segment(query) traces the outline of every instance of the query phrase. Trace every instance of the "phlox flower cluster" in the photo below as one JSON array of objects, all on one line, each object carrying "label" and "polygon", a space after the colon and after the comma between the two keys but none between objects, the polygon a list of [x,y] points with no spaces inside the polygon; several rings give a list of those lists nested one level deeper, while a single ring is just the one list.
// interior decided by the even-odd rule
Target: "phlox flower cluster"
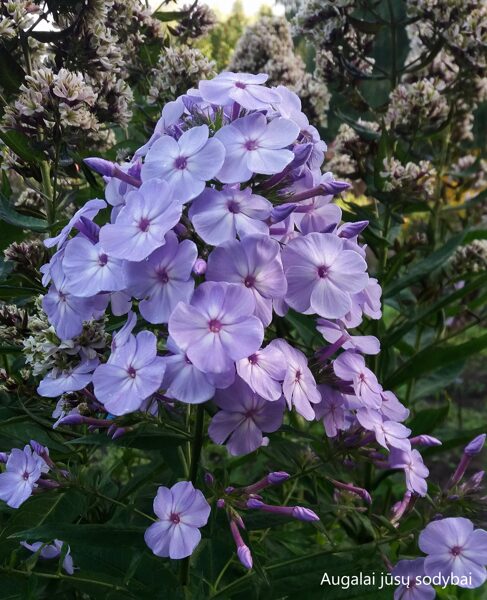
[{"label": "phlox flower cluster", "polygon": [[[349,447],[375,444],[391,452],[388,467],[404,469],[409,492],[425,496],[427,470],[418,451],[412,449],[405,421],[409,414],[392,392],[384,389],[363,358],[380,352],[379,340],[356,331],[365,318],[378,319],[381,315],[380,284],[368,275],[364,248],[358,236],[368,223],[342,223],[342,212],[333,197],[348,186],[322,171],[326,146],[303,112],[298,96],[283,86],[266,87],[267,75],[224,72],[164,106],[154,132],[128,163],[115,164],[100,158],[87,159],[87,164],[106,179],[105,199],[92,199],[80,208],[58,235],[44,243],[55,251],[42,273],[48,290],[43,299],[44,309],[60,340],[78,337],[85,321],[126,315],[126,324],[114,335],[105,359],[80,357],[79,363],[65,371],[49,372],[39,386],[38,394],[52,398],[75,392],[85,393],[94,412],[91,417],[58,407],[56,414],[64,424],[85,423],[113,428],[113,417],[149,410],[157,413],[157,403],[169,400],[195,405],[212,400],[218,409],[207,433],[216,444],[225,444],[232,455],[247,454],[270,442],[267,435],[277,431],[291,410],[308,421],[322,420],[327,436]],[[161,491],[155,509],[165,526],[158,525],[159,534],[184,539],[184,544],[155,538],[155,527],[146,539],[157,554],[178,557],[198,544],[198,535],[188,529],[204,522],[203,510],[195,522],[176,521],[179,491],[173,497],[174,511],[169,513],[169,492]],[[323,343],[316,356],[309,356],[282,335],[277,325],[290,310],[312,318]]]}]

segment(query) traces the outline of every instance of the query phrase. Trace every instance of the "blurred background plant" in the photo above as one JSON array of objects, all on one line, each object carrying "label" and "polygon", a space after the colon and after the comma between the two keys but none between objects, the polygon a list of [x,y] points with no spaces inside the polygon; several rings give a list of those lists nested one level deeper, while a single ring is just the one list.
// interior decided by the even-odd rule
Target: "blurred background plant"
[{"label": "blurred background plant", "polygon": [[[219,18],[203,4],[175,5],[166,0],[152,9],[139,0],[0,0],[0,110],[1,126],[0,245],[6,256],[0,263],[1,451],[23,445],[33,438],[48,445],[57,459],[79,471],[79,488],[34,498],[14,515],[0,506],[3,598],[76,597],[176,597],[177,579],[167,564],[144,551],[136,497],[150,513],[151,483],[183,478],[190,417],[168,405],[161,429],[126,421],[129,435],[115,441],[100,434],[81,436],[61,427],[55,430],[47,417],[56,408],[35,394],[37,376],[54,367],[65,368],[73,356],[95,357],[119,322],[88,322],[76,343],[66,346],[49,327],[38,301],[44,290],[39,269],[49,256],[40,239],[59,230],[79,206],[103,193],[100,184],[81,159],[95,153],[123,163],[151,135],[163,104],[222,69],[269,74],[272,85],[287,85],[302,97],[303,109],[328,143],[326,170],[353,184],[341,201],[345,220],[369,220],[365,233],[369,265],[383,287],[383,316],[362,330],[380,338],[382,350],[369,364],[378,376],[411,409],[413,435],[437,435],[445,443],[426,449],[424,457],[437,482],[449,478],[464,443],[485,430],[487,379],[487,232],[486,223],[487,171],[485,127],[487,119],[487,5],[480,0],[288,0],[282,17],[267,8],[251,19],[237,1],[228,16]],[[324,445],[322,432],[297,420],[271,437],[273,444],[248,457],[228,458],[223,448],[209,446],[203,460],[220,482],[245,483],[277,464],[294,475],[270,498],[285,505],[318,497],[323,526],[307,531],[258,514],[246,522],[253,544],[254,572],[244,575],[232,556],[231,542],[217,533],[227,525],[215,516],[205,551],[199,553],[193,566],[212,580],[195,583],[193,598],[285,597],[320,597],[319,581],[324,570],[348,573],[380,568],[380,548],[414,554],[408,535],[422,524],[422,514],[412,512],[400,540],[386,515],[404,487],[400,478],[367,465],[360,483],[374,495],[374,512],[357,504],[357,495],[335,489],[325,477],[347,469]],[[80,575],[74,579],[55,571],[35,576],[37,556],[20,569],[21,551],[15,534],[27,530],[69,539]],[[447,515],[455,503],[487,527],[486,499],[473,483],[454,498],[442,498],[435,507]],[[298,342],[312,351],[321,345],[313,321],[291,314],[285,321]],[[362,588],[346,598],[392,597]],[[442,598],[483,598],[450,589]],[[81,399],[66,395],[57,415]],[[308,552],[321,548],[314,560]]]}]

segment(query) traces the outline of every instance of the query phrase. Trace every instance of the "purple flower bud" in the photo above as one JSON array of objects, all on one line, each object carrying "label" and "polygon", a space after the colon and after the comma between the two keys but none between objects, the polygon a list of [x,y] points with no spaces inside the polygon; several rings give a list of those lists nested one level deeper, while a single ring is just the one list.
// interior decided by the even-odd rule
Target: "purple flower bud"
[{"label": "purple flower bud", "polygon": [[179,236],[183,236],[187,235],[188,231],[187,227],[183,224],[181,223],[177,223],[173,229],[175,233]]},{"label": "purple flower bud", "polygon": [[38,487],[46,489],[55,489],[60,487],[59,483],[55,481],[47,479],[39,479],[37,482]]},{"label": "purple flower bud", "polygon": [[438,439],[432,436],[426,435],[420,435],[409,439],[412,445],[417,445],[430,447],[442,445],[442,442]]},{"label": "purple flower bud", "polygon": [[296,208],[296,204],[291,203],[289,204],[278,205],[272,208],[270,219],[270,224],[276,224],[285,220],[289,215],[293,213]]},{"label": "purple flower bud", "polygon": [[115,440],[123,436],[130,431],[130,428],[121,427],[116,429],[112,436],[112,440]]},{"label": "purple flower bud", "polygon": [[207,486],[213,486],[215,481],[215,480],[214,476],[210,473],[209,472],[205,472],[204,475],[204,481]]},{"label": "purple flower bud", "polygon": [[344,238],[348,239],[353,238],[359,235],[368,225],[370,221],[358,221],[360,222],[346,223],[339,228],[338,232],[338,236]]},{"label": "purple flower bud", "polygon": [[247,508],[252,509],[259,509],[265,506],[265,504],[261,501],[255,498],[250,498],[247,502]]},{"label": "purple flower bud", "polygon": [[281,471],[277,471],[279,472],[271,472],[267,477],[269,483],[274,485],[279,484],[287,480],[290,476],[288,473]]},{"label": "purple flower bud", "polygon": [[4,452],[0,452],[0,463],[6,463],[8,459],[9,455],[9,453]]},{"label": "purple flower bud", "polygon": [[351,484],[348,484],[334,480],[330,480],[331,482],[336,488],[347,491],[353,494],[357,495],[370,505],[372,503],[372,499],[368,491],[362,488],[355,486]]},{"label": "purple flower bud", "polygon": [[116,165],[109,161],[101,158],[95,157],[83,159],[84,163],[92,170],[98,173],[103,176],[112,177],[114,176],[115,169]]},{"label": "purple flower bud", "polygon": [[252,556],[250,550],[247,545],[242,545],[237,548],[237,554],[240,561],[244,567],[248,569],[252,569],[253,563]]},{"label": "purple flower bud", "polygon": [[467,456],[473,456],[480,453],[485,443],[486,437],[486,433],[480,435],[475,438],[465,447],[464,452]]},{"label": "purple flower bud", "polygon": [[295,156],[287,168],[288,171],[298,168],[304,165],[309,159],[313,151],[314,145],[310,143],[303,144],[297,145],[293,148],[293,152]]},{"label": "purple flower bud", "polygon": [[206,272],[207,268],[207,264],[205,260],[201,258],[197,258],[193,266],[193,273],[197,275],[204,275]]},{"label": "purple flower bud", "polygon": [[471,476],[473,477],[471,477],[467,482],[472,489],[478,489],[480,486],[482,482],[485,475],[485,471],[480,471]]},{"label": "purple flower bud", "polygon": [[246,529],[245,524],[241,516],[237,514],[234,515],[234,520],[235,520],[237,524],[240,528],[245,530]]},{"label": "purple flower bud", "polygon": [[316,513],[310,509],[305,508],[300,506],[295,506],[297,507],[293,507],[292,514],[293,517],[299,520],[306,521],[319,521],[320,519]]},{"label": "purple flower bud", "polygon": [[62,418],[58,421],[58,425],[79,425],[84,423],[84,418],[82,415],[76,414],[72,414],[66,416]]},{"label": "purple flower bud", "polygon": [[343,181],[333,180],[328,180],[330,181],[325,181],[320,184],[321,189],[324,194],[334,195],[338,194],[352,186],[348,183]]},{"label": "purple flower bud", "polygon": [[225,493],[230,494],[235,490],[235,487],[231,486],[227,486],[229,487],[225,488]]},{"label": "purple flower bud", "polygon": [[218,499],[216,504],[217,506],[217,508],[222,509],[225,507],[225,500],[223,498],[219,498],[221,499]]}]

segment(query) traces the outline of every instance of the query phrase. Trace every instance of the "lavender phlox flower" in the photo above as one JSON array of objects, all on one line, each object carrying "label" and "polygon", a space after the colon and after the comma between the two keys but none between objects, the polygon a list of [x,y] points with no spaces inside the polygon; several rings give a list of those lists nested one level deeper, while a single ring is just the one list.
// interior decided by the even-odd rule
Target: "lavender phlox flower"
[{"label": "lavender phlox flower", "polygon": [[70,293],[68,289],[68,282],[64,273],[60,262],[56,261],[50,268],[50,273],[52,281],[47,294],[42,298],[42,306],[48,317],[49,321],[54,327],[59,338],[62,340],[70,339],[80,334],[85,320],[89,320],[94,314],[97,309],[102,307],[106,303],[102,297],[92,297],[84,298],[76,296]]},{"label": "lavender phlox flower", "polygon": [[37,389],[37,393],[41,396],[54,398],[66,393],[77,391],[83,389],[91,382],[93,373],[99,363],[98,358],[81,361],[77,366],[61,371],[55,369],[49,372],[41,381]]},{"label": "lavender phlox flower", "polygon": [[4,501],[12,508],[18,508],[30,497],[37,485],[37,483],[43,473],[48,473],[49,467],[44,459],[32,450],[31,446],[26,445],[23,450],[17,448],[13,448],[10,453],[7,460],[4,472],[0,473],[0,499]]},{"label": "lavender phlox flower", "polygon": [[284,407],[283,402],[268,402],[259,396],[241,379],[237,378],[234,384],[224,390],[217,390],[214,401],[221,410],[213,417],[208,430],[209,435],[216,444],[225,444],[230,454],[235,455],[247,454],[259,448],[262,444],[263,432],[270,433],[276,431],[282,425]]},{"label": "lavender phlox flower", "polygon": [[407,490],[404,495],[403,499],[393,505],[391,511],[392,515],[391,522],[396,525],[409,509],[414,502],[415,497],[411,491]]},{"label": "lavender phlox flower", "polygon": [[133,158],[144,157],[155,141],[159,139],[163,135],[170,132],[173,126],[178,123],[184,112],[185,108],[184,104],[181,98],[179,98],[174,101],[169,102],[163,107],[161,116],[157,122],[153,133],[148,142],[136,151]]},{"label": "lavender phlox flower", "polygon": [[128,341],[133,330],[137,323],[137,316],[134,312],[130,311],[127,315],[127,319],[124,325],[115,333],[113,335],[111,343],[111,348],[112,356],[116,349],[121,347]]},{"label": "lavender phlox flower", "polygon": [[270,401],[275,401],[280,399],[282,395],[282,382],[286,375],[285,357],[276,345],[271,343],[267,347],[260,349],[249,356],[242,359],[236,363],[236,369],[239,376],[249,385],[252,390],[263,398]]},{"label": "lavender phlox flower", "polygon": [[294,405],[297,412],[309,421],[315,419],[315,414],[312,404],[318,404],[321,400],[321,395],[317,387],[316,382],[308,366],[308,362],[306,356],[300,351],[292,347],[284,340],[278,339],[271,342],[271,345],[281,351],[285,358],[286,372],[283,384],[283,393],[290,411]]},{"label": "lavender phlox flower", "polygon": [[250,569],[252,568],[253,564],[252,556],[250,550],[244,541],[240,533],[236,520],[232,519],[230,522],[230,529],[236,545],[237,547],[237,555],[241,563],[245,568]]},{"label": "lavender phlox flower", "polygon": [[380,412],[376,410],[368,408],[361,408],[356,413],[357,419],[362,426],[366,429],[374,432],[377,442],[386,449],[393,448],[397,448],[405,451],[409,451],[411,447],[408,437],[412,431],[400,423],[384,419]]},{"label": "lavender phlox flower", "polygon": [[215,136],[225,147],[225,160],[222,167],[216,176],[222,183],[240,183],[248,181],[254,173],[269,175],[280,173],[294,158],[293,152],[287,148],[295,141],[299,133],[299,127],[292,121],[279,117],[269,123],[263,113],[257,112],[238,119],[218,130]]},{"label": "lavender phlox flower", "polygon": [[332,321],[320,318],[317,322],[317,329],[329,343],[335,347],[340,342],[340,348],[356,350],[364,354],[374,355],[380,353],[380,341],[374,336],[357,336],[349,334],[345,327],[344,323],[340,320]]},{"label": "lavender phlox flower", "polygon": [[335,204],[330,203],[332,196],[320,196],[296,203],[296,207],[293,213],[295,223],[298,228],[304,235],[314,232],[334,232],[342,217],[342,210]]},{"label": "lavender phlox flower", "polygon": [[67,281],[67,291],[79,297],[90,297],[102,292],[122,291],[125,287],[125,278],[123,270],[122,261],[112,257],[107,254],[100,243],[94,244],[83,236],[79,235],[67,242],[62,265]]},{"label": "lavender phlox flower", "polygon": [[343,238],[350,239],[356,238],[368,225],[370,221],[359,221],[357,222],[350,222],[344,223],[338,228],[337,233],[338,236]]},{"label": "lavender phlox flower", "polygon": [[158,248],[164,245],[167,232],[178,223],[181,216],[182,206],[175,198],[167,182],[157,179],[152,179],[143,183],[138,190],[130,192],[127,196],[127,202],[118,215],[115,223],[107,224],[100,229],[100,242],[105,251],[116,258],[123,258],[133,261],[141,261]]},{"label": "lavender phlox flower", "polygon": [[156,250],[143,261],[139,262],[127,262],[125,266],[125,272],[128,290],[137,298],[141,299],[139,306],[139,311],[146,321],[153,323],[167,323],[172,312],[179,301],[189,302],[194,289],[194,281],[191,275],[193,266],[197,256],[197,247],[191,240],[185,240],[179,243],[176,234],[170,230],[165,237],[165,245]]},{"label": "lavender phlox flower", "polygon": [[44,240],[44,245],[49,248],[50,248],[56,245],[59,250],[67,239],[73,228],[75,228],[79,220],[83,217],[92,220],[98,213],[101,210],[107,206],[105,201],[100,199],[94,199],[89,201],[75,213],[57,236]]},{"label": "lavender phlox flower", "polygon": [[480,453],[484,446],[487,434],[484,433],[478,436],[471,441],[464,449],[464,454],[471,457],[476,455]]},{"label": "lavender phlox flower", "polygon": [[380,394],[382,401],[380,408],[380,411],[385,418],[392,421],[403,422],[409,417],[410,411],[400,402],[392,391],[381,391]]},{"label": "lavender phlox flower", "polygon": [[207,244],[216,245],[252,234],[269,234],[269,228],[266,222],[272,212],[272,204],[261,196],[252,193],[251,187],[240,191],[238,187],[226,186],[220,191],[208,187],[192,204],[189,211],[189,216],[197,233]]},{"label": "lavender phlox flower", "polygon": [[236,73],[224,71],[212,79],[200,81],[198,88],[199,93],[203,99],[211,104],[225,106],[235,102],[239,105],[248,110],[254,110],[267,109],[272,104],[280,103],[280,96],[276,91],[262,85],[268,80],[268,75],[262,73],[257,75],[246,73]]},{"label": "lavender phlox flower", "polygon": [[333,363],[333,367],[335,375],[344,381],[348,381],[352,382],[355,393],[362,402],[365,407],[374,408],[380,408],[382,403],[381,394],[383,390],[374,373],[366,367],[364,358],[359,354],[348,349],[335,359]]},{"label": "lavender phlox flower", "polygon": [[107,411],[115,415],[122,415],[139,409],[143,401],[160,388],[164,374],[165,364],[162,358],[157,355],[157,342],[156,337],[152,332],[142,331],[135,336],[131,335],[125,344],[115,350],[111,357],[109,362],[98,366],[93,375],[94,392],[98,400],[103,403]]},{"label": "lavender phlox flower", "polygon": [[418,450],[414,449],[408,451],[392,448],[389,458],[389,466],[394,469],[403,469],[405,474],[407,489],[423,497],[427,494],[427,483],[426,479],[429,474],[429,470],[424,464],[422,457]]},{"label": "lavender phlox flower", "polygon": [[436,597],[436,593],[433,587],[427,583],[423,583],[425,575],[424,564],[424,558],[412,560],[402,560],[398,562],[392,571],[392,575],[400,579],[401,583],[394,592],[394,600],[434,600]]},{"label": "lavender phlox flower", "polygon": [[207,263],[204,259],[200,258],[197,258],[193,266],[192,270],[195,275],[200,276],[204,275],[206,272],[207,267]]},{"label": "lavender phlox flower", "polygon": [[[49,544],[40,541],[30,544],[24,541],[20,542],[23,547],[34,553],[39,552],[39,557],[45,560],[49,560],[57,558],[61,555],[65,542],[54,538],[53,543]],[[74,567],[69,545],[68,544],[63,560],[62,567],[68,575],[72,575],[74,572]]]},{"label": "lavender phlox flower", "polygon": [[145,542],[156,556],[167,557],[174,559],[181,559],[191,555],[201,539],[200,528],[206,525],[210,512],[210,507],[201,491],[195,488],[191,482],[181,481],[169,488],[163,486],[159,487],[152,508],[159,519],[147,529],[144,535]]},{"label": "lavender phlox flower", "polygon": [[246,236],[241,241],[233,240],[225,243],[214,249],[208,257],[207,280],[220,281],[237,284],[250,290],[254,296],[255,304],[255,314],[262,322],[264,326],[268,326],[272,320],[272,299],[285,297],[287,286],[280,258],[280,247],[278,243],[267,236],[259,234]]},{"label": "lavender phlox flower", "polygon": [[339,431],[346,429],[345,410],[343,394],[339,391],[325,384],[322,384],[317,386],[321,395],[321,399],[320,403],[314,406],[315,415],[317,420],[322,420],[327,437],[333,438],[337,436]]},{"label": "lavender phlox flower", "polygon": [[282,254],[285,274],[288,282],[288,292],[285,300],[291,307],[300,312],[314,312],[325,318],[342,318],[351,310],[351,294],[363,290],[367,284],[366,263],[356,252],[344,249],[344,241],[331,233],[311,233],[304,236],[293,239],[285,247]]},{"label": "lavender phlox flower", "polygon": [[225,155],[225,149],[220,140],[215,137],[209,139],[209,130],[207,125],[200,125],[184,132],[178,140],[168,135],[163,135],[152,144],[146,155],[141,174],[144,183],[154,178],[161,178],[169,183],[178,202],[183,203],[190,201],[197,196],[204,190],[206,182],[214,178],[224,163]]},{"label": "lavender phlox flower", "polygon": [[190,361],[200,370],[209,373],[226,373],[234,367],[234,362],[252,354],[260,348],[263,338],[263,327],[261,321],[253,315],[255,308],[255,302],[251,291],[240,285],[216,282],[205,282],[197,288],[191,301],[191,305],[180,302],[176,307],[169,320],[169,333],[181,349],[185,351]]},{"label": "lavender phlox flower", "polygon": [[418,542],[420,548],[426,555],[424,567],[426,575],[433,576],[440,574],[444,576],[454,575],[460,579],[458,586],[464,588],[472,589],[477,588],[484,584],[487,579],[487,531],[480,529],[474,529],[474,525],[469,519],[459,517],[442,519],[429,523],[421,533]]},{"label": "lavender phlox flower", "polygon": [[169,398],[173,398],[185,403],[196,404],[208,401],[214,396],[216,387],[223,388],[227,387],[232,384],[235,378],[235,370],[233,369],[227,372],[216,374],[204,373],[192,364],[185,351],[180,349],[170,336],[167,340],[166,347],[172,354],[162,357],[165,367],[164,378],[161,386],[165,389],[165,396]]}]

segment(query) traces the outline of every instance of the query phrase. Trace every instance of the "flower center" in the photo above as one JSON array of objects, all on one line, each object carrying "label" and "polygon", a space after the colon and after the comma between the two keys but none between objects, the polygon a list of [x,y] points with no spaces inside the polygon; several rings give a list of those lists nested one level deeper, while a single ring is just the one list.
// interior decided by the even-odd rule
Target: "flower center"
[{"label": "flower center", "polygon": [[151,223],[149,219],[145,217],[144,217],[140,219],[138,226],[141,232],[146,232],[149,230],[150,224]]},{"label": "flower center", "polygon": [[247,140],[244,145],[245,149],[249,151],[254,151],[259,148],[259,144],[258,144],[257,140]]},{"label": "flower center", "polygon": [[127,370],[128,375],[133,379],[136,377],[136,369],[132,366],[130,366]]},{"label": "flower center", "polygon": [[227,205],[229,212],[233,214],[237,214],[240,213],[240,208],[239,203],[233,200],[230,200]]},{"label": "flower center", "polygon": [[460,555],[462,551],[462,548],[459,546],[455,546],[451,548],[450,552],[452,556],[456,557]]},{"label": "flower center", "polygon": [[104,266],[106,265],[108,261],[108,256],[105,254],[103,253],[99,255],[98,262],[100,266]]},{"label": "flower center", "polygon": [[179,156],[176,160],[175,159],[174,166],[176,169],[183,170],[187,168],[187,158],[183,156]]},{"label": "flower center", "polygon": [[327,266],[323,265],[319,267],[318,268],[318,276],[321,278],[326,278],[328,275],[329,269]]},{"label": "flower center", "polygon": [[300,382],[301,378],[302,375],[300,370],[297,370],[295,374],[295,380],[296,382]]},{"label": "flower center", "polygon": [[240,89],[246,89],[246,84],[242,82],[238,81],[235,83],[235,87],[239,88]]},{"label": "flower center", "polygon": [[184,359],[185,357],[185,361],[188,365],[192,365],[192,362],[191,361],[185,353]]},{"label": "flower center", "polygon": [[251,275],[249,275],[245,277],[244,281],[244,285],[248,288],[250,288],[254,286],[255,282],[255,277]]},{"label": "flower center", "polygon": [[66,300],[66,294],[60,291],[58,291],[58,295],[59,299],[61,302],[65,302]]},{"label": "flower center", "polygon": [[216,319],[212,319],[209,323],[209,330],[214,333],[219,333],[221,329],[222,325],[221,322]]},{"label": "flower center", "polygon": [[22,476],[22,477],[26,482],[29,478],[29,474],[27,471],[25,471]]},{"label": "flower center", "polygon": [[253,365],[257,364],[258,362],[258,356],[257,354],[253,354],[248,357],[248,359],[249,363]]},{"label": "flower center", "polygon": [[169,277],[166,271],[164,270],[162,270],[157,273],[157,274],[159,282],[163,284],[167,284],[169,280]]},{"label": "flower center", "polygon": [[179,514],[175,513],[171,513],[170,517],[170,521],[175,524],[179,524],[180,520],[180,518]]}]

